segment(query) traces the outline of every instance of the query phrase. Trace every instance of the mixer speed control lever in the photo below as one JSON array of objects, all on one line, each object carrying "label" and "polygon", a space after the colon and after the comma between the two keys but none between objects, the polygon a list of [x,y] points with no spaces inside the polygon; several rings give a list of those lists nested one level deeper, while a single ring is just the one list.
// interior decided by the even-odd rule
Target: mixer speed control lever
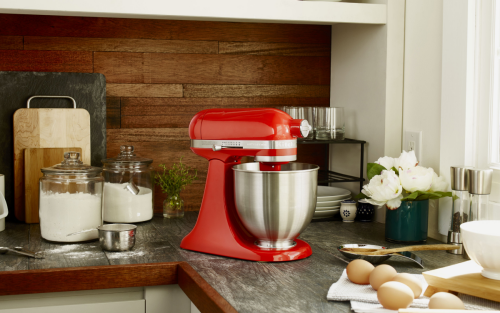
[{"label": "mixer speed control lever", "polygon": [[222,150],[222,146],[218,145],[213,145],[212,150],[214,151],[218,151]]}]

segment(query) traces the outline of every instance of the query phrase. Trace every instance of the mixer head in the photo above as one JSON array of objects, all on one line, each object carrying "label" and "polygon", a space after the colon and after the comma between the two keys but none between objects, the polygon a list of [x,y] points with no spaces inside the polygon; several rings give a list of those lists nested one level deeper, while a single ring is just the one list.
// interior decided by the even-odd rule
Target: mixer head
[{"label": "mixer head", "polygon": [[191,141],[191,148],[195,153],[208,159],[217,159],[227,162],[237,162],[244,156],[253,156],[257,162],[261,162],[261,169],[268,171],[280,171],[281,165],[296,160],[297,150],[296,138],[306,137],[312,128],[306,120],[292,118],[286,113],[280,110],[271,108],[259,108],[255,109],[210,109],[199,112],[191,121],[189,129]]}]

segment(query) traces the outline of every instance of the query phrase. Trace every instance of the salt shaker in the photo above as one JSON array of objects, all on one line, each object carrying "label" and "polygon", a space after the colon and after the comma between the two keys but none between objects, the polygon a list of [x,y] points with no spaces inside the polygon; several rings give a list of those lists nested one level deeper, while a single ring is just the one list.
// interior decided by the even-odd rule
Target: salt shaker
[{"label": "salt shaker", "polygon": [[352,200],[345,200],[341,202],[341,204],[340,211],[343,222],[354,222],[354,220],[356,216],[357,207],[356,206],[356,202]]},{"label": "salt shaker", "polygon": [[469,175],[468,167],[462,166],[452,166],[450,169],[451,178],[452,200],[452,211],[450,229],[448,232],[448,236],[447,243],[461,247],[455,250],[447,250],[448,253],[455,254],[463,254],[464,249],[463,248],[460,230],[460,225],[465,222],[469,221],[470,202],[468,188],[468,173]]}]

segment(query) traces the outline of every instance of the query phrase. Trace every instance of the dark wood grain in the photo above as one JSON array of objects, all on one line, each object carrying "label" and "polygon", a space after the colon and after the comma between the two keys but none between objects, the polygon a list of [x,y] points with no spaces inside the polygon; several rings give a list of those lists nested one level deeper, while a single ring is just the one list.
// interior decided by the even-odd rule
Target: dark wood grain
[{"label": "dark wood grain", "polygon": [[0,272],[0,295],[32,294],[37,293],[59,292],[66,291],[89,290],[135,287],[165,285],[173,284],[177,283],[177,270],[178,262],[173,262],[169,263],[143,264],[126,265],[79,267],[79,268],[55,269],[47,269],[24,271],[8,271]]},{"label": "dark wood grain", "polygon": [[121,126],[121,105],[120,98],[107,97],[106,100],[106,127],[107,129],[111,129],[120,128]]},{"label": "dark wood grain", "polygon": [[181,263],[178,268],[178,284],[184,292],[201,312],[238,312],[211,286],[187,263]]},{"label": "dark wood grain", "polygon": [[219,84],[267,84],[272,85],[276,84],[311,85],[330,85],[330,57],[296,57],[274,56],[189,54],[139,53],[109,52],[94,52],[94,67],[96,72],[103,73],[109,83],[170,83]]},{"label": "dark wood grain", "polygon": [[330,85],[311,85],[307,86],[297,85],[208,85],[186,84],[184,86],[184,97],[200,97],[204,98],[211,97],[291,97],[295,98],[297,97],[326,98],[330,96]]},{"label": "dark wood grain", "polygon": [[218,53],[218,41],[169,40],[128,39],[116,38],[87,38],[65,37],[38,37],[26,36],[24,39],[24,50],[47,50],[70,51],[76,50],[89,51],[110,51],[133,52],[147,52],[170,53],[193,53],[214,54]]},{"label": "dark wood grain", "polygon": [[29,15],[2,14],[0,18],[0,35],[29,36],[78,37],[107,38],[167,39],[172,40],[199,40],[269,42],[325,43],[330,43],[331,25],[306,25],[259,23],[238,23],[194,21],[181,21],[150,19],[102,18]]},{"label": "dark wood grain", "polygon": [[107,96],[122,97],[183,97],[183,89],[182,85],[178,84],[107,84]]},{"label": "dark wood grain", "polygon": [[122,116],[155,116],[172,114],[168,112],[170,107],[182,107],[186,110],[193,110],[192,112],[196,113],[200,111],[202,107],[209,106],[213,108],[239,108],[262,107],[295,106],[329,106],[330,99],[326,97],[320,98],[306,98],[274,97],[268,98],[241,97],[237,98],[121,98],[121,112]]},{"label": "dark wood grain", "polygon": [[278,43],[256,42],[219,42],[219,54],[239,54],[262,55],[300,56],[318,56],[329,57],[331,53],[331,46],[328,44],[315,44],[293,43]]},{"label": "dark wood grain", "polygon": [[0,50],[23,50],[23,37],[21,36],[0,36]]},{"label": "dark wood grain", "polygon": [[74,72],[93,73],[93,65],[92,52],[68,51],[30,51],[8,50],[0,50],[0,71],[29,71],[52,72]]}]

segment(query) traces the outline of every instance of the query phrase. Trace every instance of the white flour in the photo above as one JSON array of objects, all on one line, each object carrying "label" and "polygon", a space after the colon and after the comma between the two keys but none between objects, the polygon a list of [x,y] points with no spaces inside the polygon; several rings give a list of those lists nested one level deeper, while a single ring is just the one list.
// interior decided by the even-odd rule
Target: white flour
[{"label": "white flour", "polygon": [[40,197],[40,220],[41,236],[46,240],[62,242],[75,242],[91,240],[99,238],[97,230],[72,236],[66,236],[68,234],[92,228],[96,228],[102,224],[101,205],[101,199],[99,195],[93,195],[86,193],[51,193],[41,192]]},{"label": "white flour", "polygon": [[107,183],[104,184],[104,197],[103,201],[104,221],[115,223],[129,223],[146,221],[152,219],[153,215],[153,205],[152,190],[148,188],[139,186],[138,187],[140,191],[138,195],[133,194],[124,187],[128,184]]}]

